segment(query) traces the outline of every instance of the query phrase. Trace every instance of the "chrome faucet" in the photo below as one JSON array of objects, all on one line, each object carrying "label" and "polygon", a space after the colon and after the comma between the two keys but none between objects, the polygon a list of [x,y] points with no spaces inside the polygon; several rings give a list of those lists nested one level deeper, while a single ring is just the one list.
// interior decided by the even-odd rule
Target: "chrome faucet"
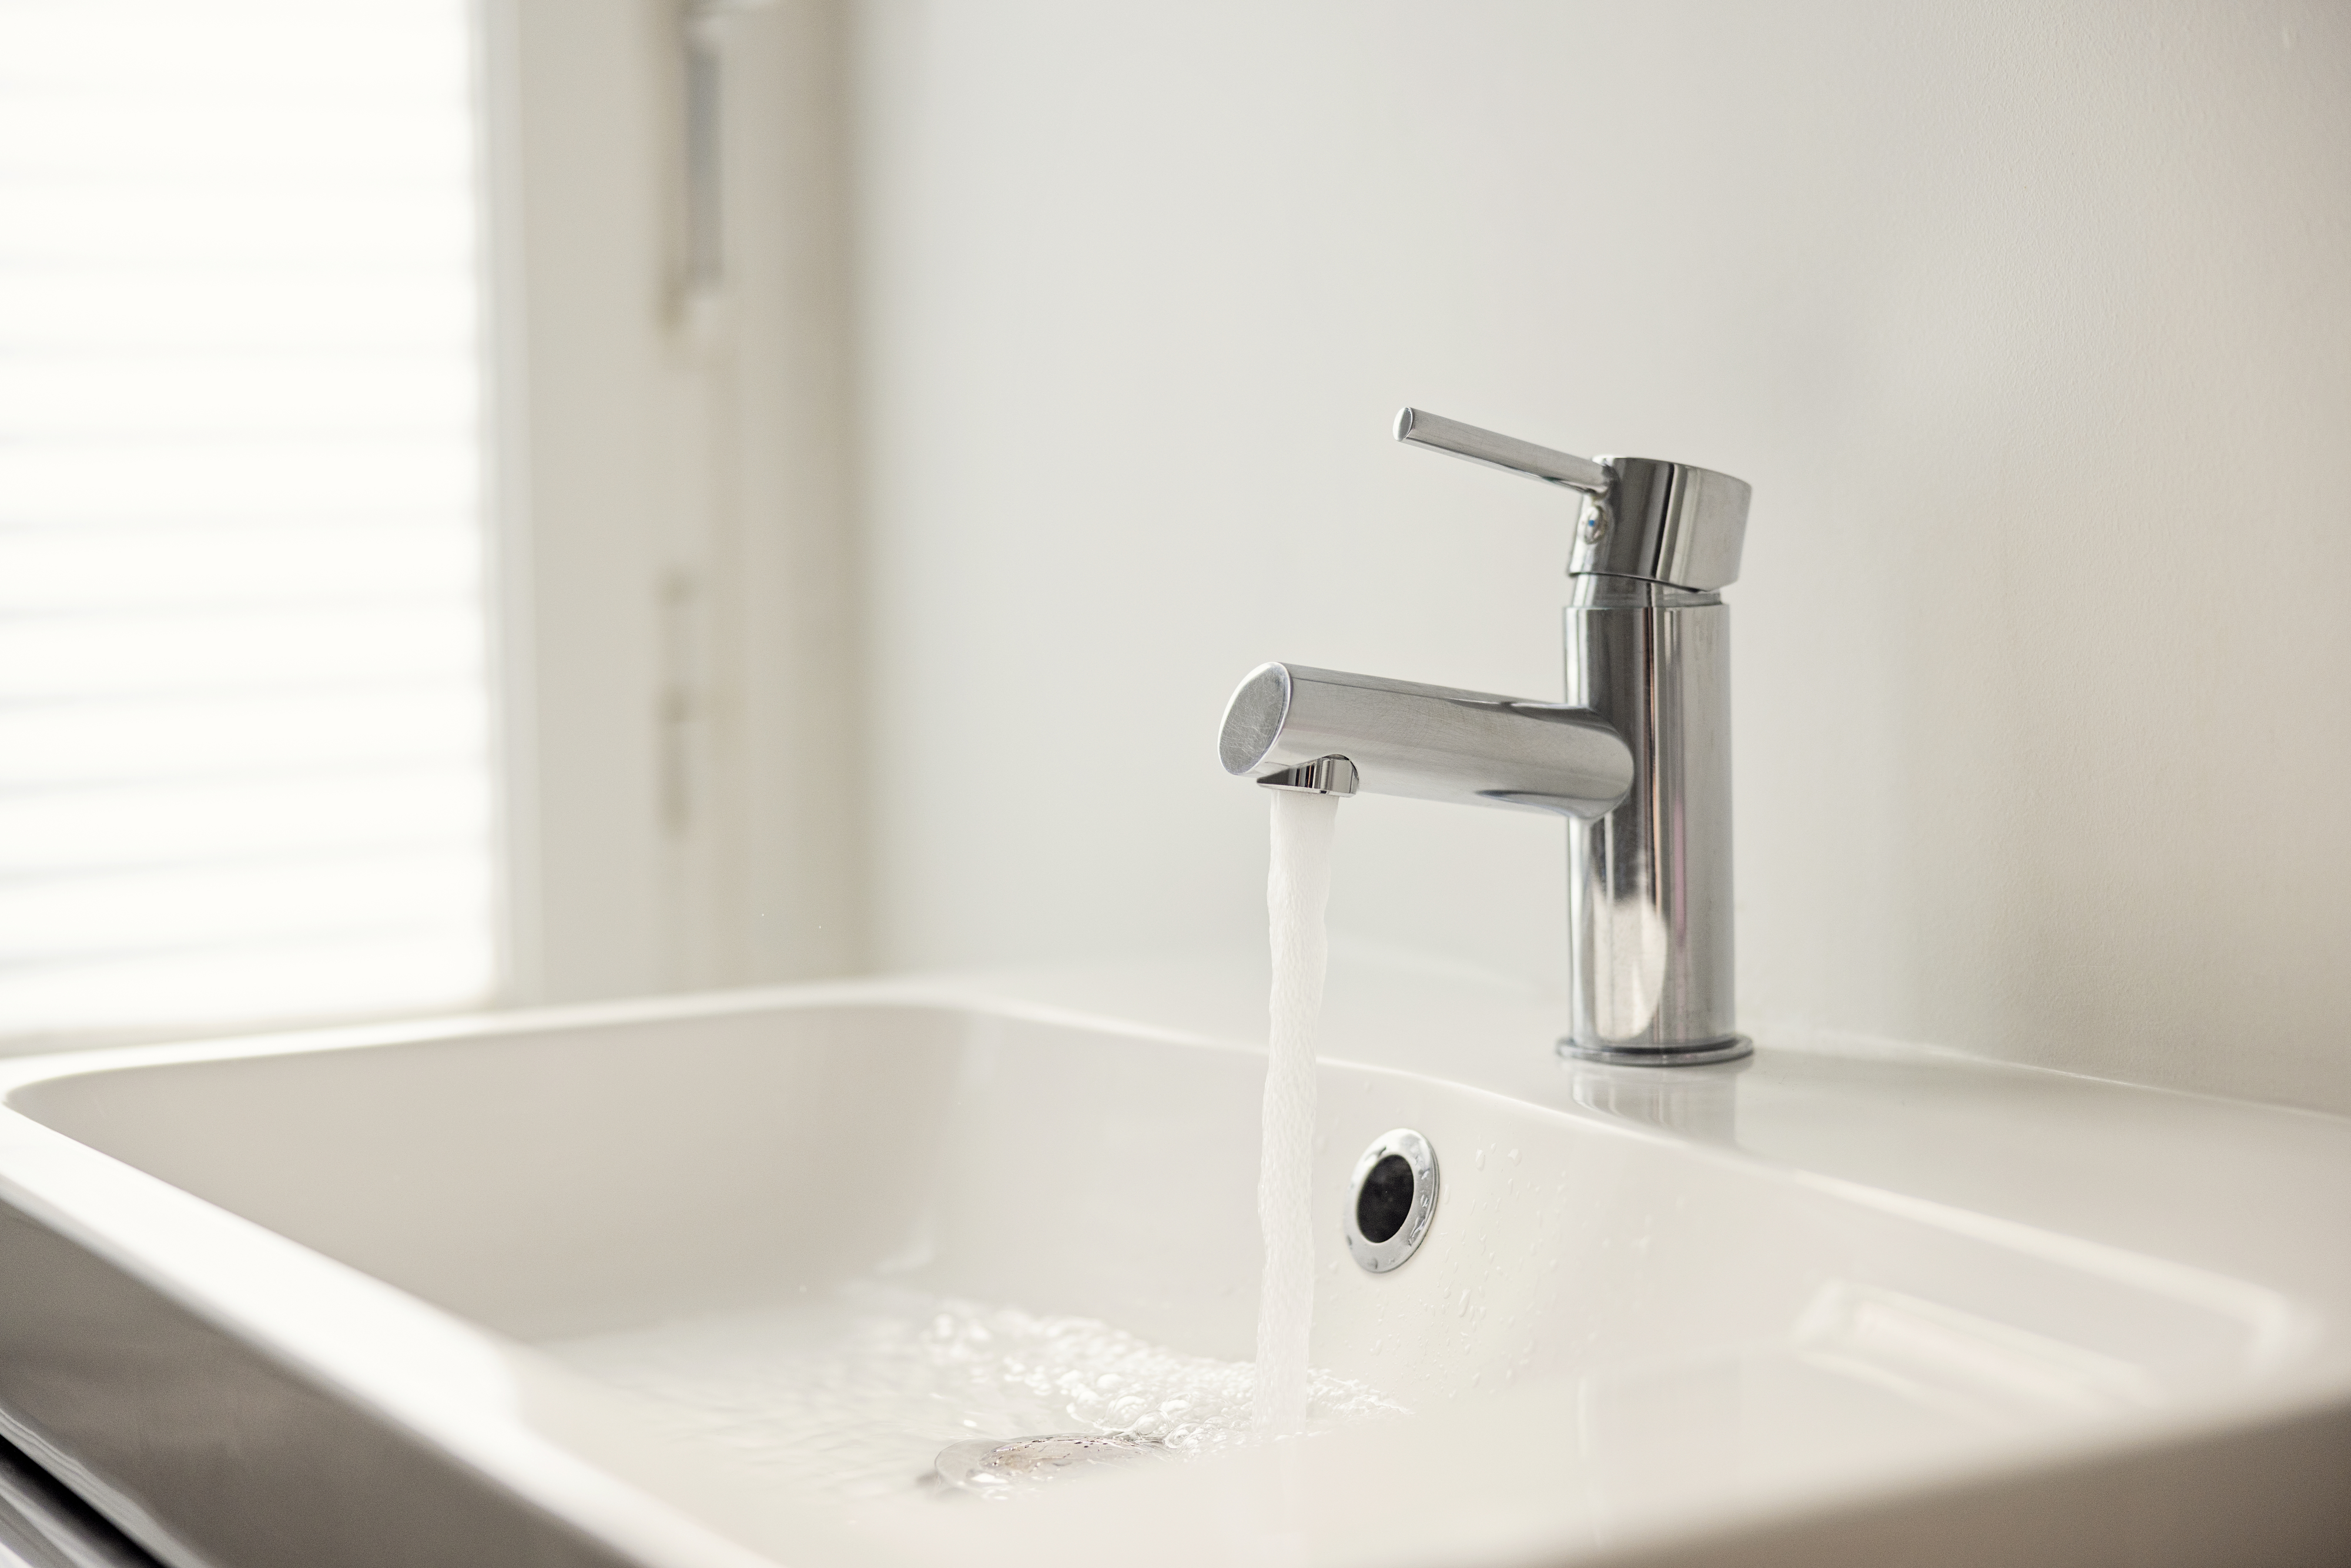
[{"label": "chrome faucet", "polygon": [[1584,1060],[1665,1066],[1734,1061],[1752,1047],[1735,1029],[1728,621],[1719,591],[1736,580],[1750,492],[1744,481],[1690,465],[1644,458],[1584,459],[1406,408],[1395,423],[1397,439],[1520,474],[1578,493],[1580,507],[1568,569],[1574,593],[1564,612],[1565,701],[1537,702],[1279,664],[1263,664],[1244,678],[1226,710],[1219,748],[1224,768],[1270,787],[1348,796],[1360,790],[1562,815],[1569,824],[1570,1021],[1560,1051]]}]

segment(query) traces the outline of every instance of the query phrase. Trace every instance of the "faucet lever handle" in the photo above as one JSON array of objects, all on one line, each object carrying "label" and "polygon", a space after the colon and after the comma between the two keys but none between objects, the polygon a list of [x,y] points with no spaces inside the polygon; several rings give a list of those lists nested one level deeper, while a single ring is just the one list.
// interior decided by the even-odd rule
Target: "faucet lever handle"
[{"label": "faucet lever handle", "polygon": [[1725,474],[1662,460],[1620,456],[1586,459],[1405,407],[1396,416],[1395,438],[1581,492],[1584,497],[1568,567],[1570,576],[1598,575],[1642,580],[1692,591],[1715,591],[1737,580],[1751,489],[1745,482]]},{"label": "faucet lever handle", "polygon": [[1607,492],[1613,476],[1604,464],[1407,407],[1400,410],[1395,422],[1395,439],[1595,496]]}]

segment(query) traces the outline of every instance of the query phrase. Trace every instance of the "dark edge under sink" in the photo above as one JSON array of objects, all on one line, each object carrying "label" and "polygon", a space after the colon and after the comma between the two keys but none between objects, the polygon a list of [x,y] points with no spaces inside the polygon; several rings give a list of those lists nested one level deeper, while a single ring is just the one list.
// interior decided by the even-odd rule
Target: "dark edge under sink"
[{"label": "dark edge under sink", "polygon": [[162,1568],[157,1561],[16,1447],[0,1440],[0,1568]]}]

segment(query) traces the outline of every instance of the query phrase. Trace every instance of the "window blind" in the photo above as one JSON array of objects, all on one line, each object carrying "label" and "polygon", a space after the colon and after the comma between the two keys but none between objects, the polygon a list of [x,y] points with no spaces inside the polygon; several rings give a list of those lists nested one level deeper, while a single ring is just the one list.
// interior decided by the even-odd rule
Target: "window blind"
[{"label": "window blind", "polygon": [[0,1043],[14,1050],[92,1038],[433,1009],[484,999],[495,977],[493,785],[483,537],[479,278],[470,14],[461,0],[0,0]]}]

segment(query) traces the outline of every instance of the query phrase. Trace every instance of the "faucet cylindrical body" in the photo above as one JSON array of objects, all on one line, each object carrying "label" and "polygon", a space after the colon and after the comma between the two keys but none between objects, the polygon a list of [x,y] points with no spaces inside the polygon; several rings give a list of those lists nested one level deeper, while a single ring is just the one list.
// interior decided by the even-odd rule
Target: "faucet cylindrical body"
[{"label": "faucet cylindrical body", "polygon": [[1729,1059],[1748,1049],[1736,1029],[1732,901],[1728,612],[1718,592],[1687,591],[1627,577],[1576,576],[1577,600],[1564,612],[1566,702],[1603,719],[1625,740],[1635,771],[1629,794],[1604,815],[1569,822],[1570,1028],[1561,1050],[1579,1057],[1662,1065]]}]

